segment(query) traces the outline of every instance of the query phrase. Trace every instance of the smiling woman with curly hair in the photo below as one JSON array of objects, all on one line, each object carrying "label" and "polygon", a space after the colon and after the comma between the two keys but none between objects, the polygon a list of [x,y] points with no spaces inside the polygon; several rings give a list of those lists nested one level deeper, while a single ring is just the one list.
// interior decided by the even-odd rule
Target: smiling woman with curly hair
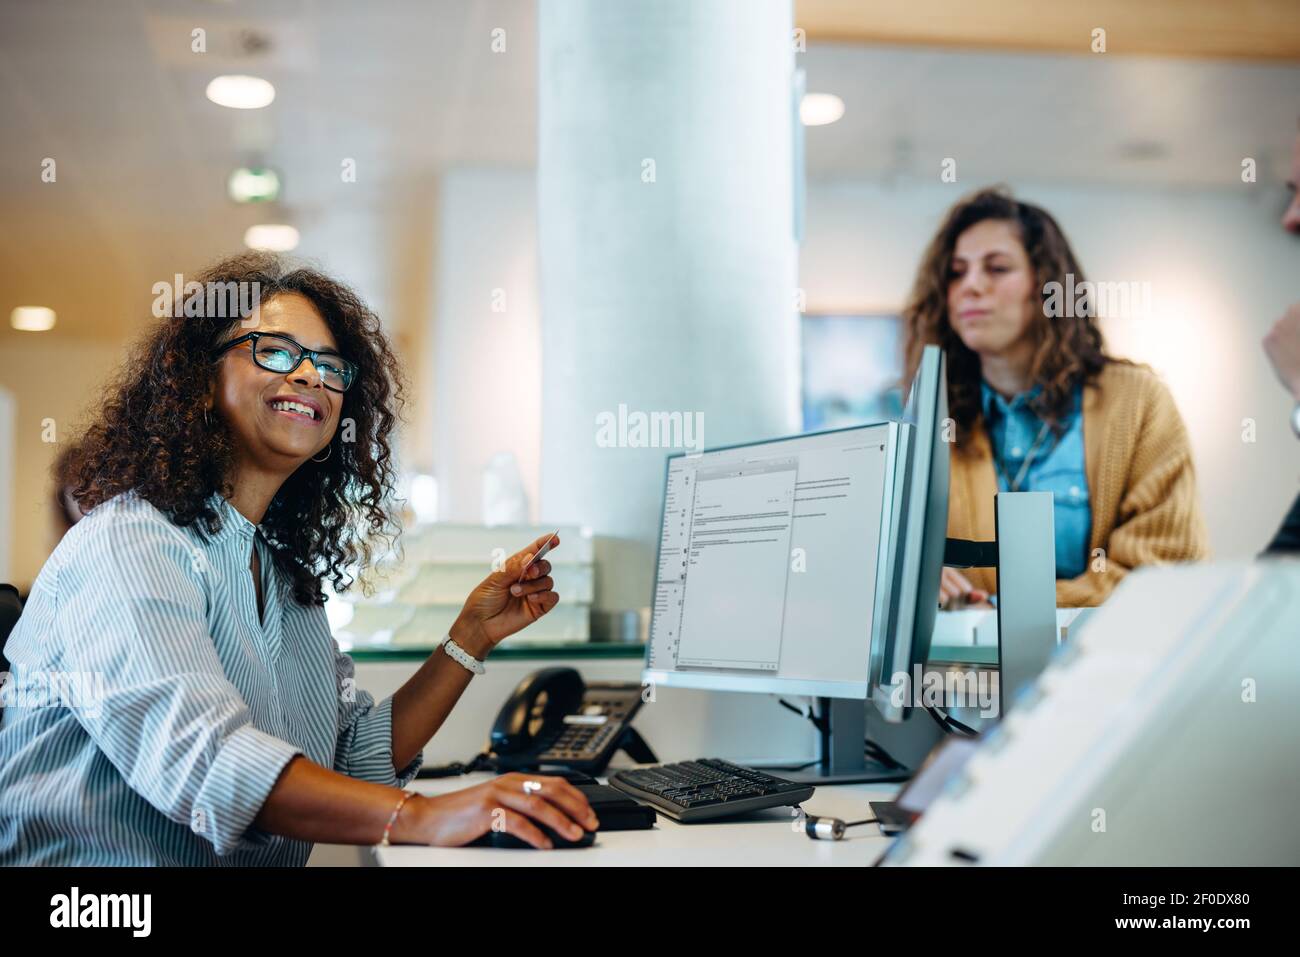
[{"label": "smiling woman with curly hair", "polygon": [[[348,568],[369,563],[371,544],[393,533],[388,507],[396,479],[390,441],[401,403],[400,368],[381,330],[380,320],[347,287],[306,268],[280,274],[276,258],[251,253],[225,262],[196,279],[205,290],[232,282],[255,284],[265,308],[259,317],[239,319],[184,315],[184,302],[177,304],[177,316],[163,322],[119,373],[94,421],[80,441],[71,478],[77,502],[87,510],[132,490],[182,527],[198,523],[212,531],[220,524],[214,493],[236,504],[271,497],[258,524],[276,562],[293,583],[295,597],[302,603],[322,604],[322,579],[341,589],[349,585]],[[328,387],[296,390],[247,361],[251,355],[279,355],[292,344],[265,336],[296,320],[324,333],[351,370],[350,385],[340,393]],[[306,428],[269,408],[268,397],[291,392],[328,401],[307,400],[315,412],[328,411],[325,419]],[[214,353],[230,347],[234,363],[213,362]],[[301,462],[302,452],[323,460]]]},{"label": "smiling woman with curly hair", "polygon": [[[404,789],[421,765],[421,753],[496,643],[550,611],[558,601],[545,559],[527,566],[541,539],[511,558],[472,592],[448,636],[411,679],[382,703],[355,687],[353,663],[332,640],[324,613],[323,583],[342,589],[395,528],[390,511],[394,469],[390,440],[400,410],[401,374],[378,319],[351,290],[315,270],[289,267],[272,254],[248,254],[221,262],[197,278],[199,290],[153,327],[115,379],[68,462],[67,483],[86,516],[69,531],[42,570],[6,651],[12,662],[0,738],[0,864],[146,865],[223,864],[302,865],[315,842],[464,844],[488,832],[502,810],[506,829],[536,847],[552,844],[542,828],[572,840],[597,823],[583,795],[560,778],[514,775],[432,799]],[[247,316],[212,308],[213,289],[256,290]]]}]

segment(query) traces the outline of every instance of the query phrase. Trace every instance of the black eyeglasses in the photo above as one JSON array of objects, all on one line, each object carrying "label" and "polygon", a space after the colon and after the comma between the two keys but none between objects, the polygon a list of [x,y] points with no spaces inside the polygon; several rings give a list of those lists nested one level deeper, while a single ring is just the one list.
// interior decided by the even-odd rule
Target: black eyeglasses
[{"label": "black eyeglasses", "polygon": [[259,332],[252,332],[226,343],[214,352],[213,359],[219,358],[231,349],[245,342],[251,342],[251,350],[255,364],[266,370],[286,375],[297,369],[305,358],[310,358],[324,386],[332,391],[345,392],[355,379],[357,368],[355,364],[335,353],[319,352],[307,349],[295,340],[285,335]]}]

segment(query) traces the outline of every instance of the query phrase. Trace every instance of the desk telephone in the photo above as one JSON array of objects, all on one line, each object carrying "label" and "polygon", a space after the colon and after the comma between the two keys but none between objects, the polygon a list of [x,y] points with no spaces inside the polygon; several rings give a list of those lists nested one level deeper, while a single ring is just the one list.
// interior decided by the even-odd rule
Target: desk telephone
[{"label": "desk telephone", "polygon": [[491,731],[489,745],[498,772],[531,769],[544,765],[562,766],[594,776],[604,771],[614,753],[622,749],[637,763],[657,763],[658,758],[629,723],[642,705],[642,686],[634,682],[585,682],[577,670],[565,667],[550,667],[537,670],[522,680],[501,709]]}]

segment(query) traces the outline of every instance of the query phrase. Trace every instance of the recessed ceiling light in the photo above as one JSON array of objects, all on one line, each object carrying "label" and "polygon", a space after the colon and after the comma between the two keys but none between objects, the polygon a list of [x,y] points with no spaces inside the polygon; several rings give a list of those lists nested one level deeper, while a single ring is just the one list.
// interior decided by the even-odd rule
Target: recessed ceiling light
[{"label": "recessed ceiling light", "polygon": [[275,99],[275,89],[269,81],[258,77],[243,75],[222,75],[213,79],[206,88],[206,95],[209,100],[221,106],[237,109],[258,109],[268,105]]},{"label": "recessed ceiling light", "polygon": [[845,109],[843,100],[834,94],[824,93],[805,93],[800,102],[800,118],[805,126],[816,126],[825,125],[836,122],[844,115]]},{"label": "recessed ceiling light", "polygon": [[274,201],[278,196],[280,188],[280,181],[276,172],[268,168],[253,168],[241,167],[232,171],[228,179],[228,195],[235,203],[250,203]]},{"label": "recessed ceiling light", "polygon": [[292,226],[283,224],[258,224],[248,228],[244,236],[244,243],[249,249],[279,252],[292,251],[299,243],[299,231]]},{"label": "recessed ceiling light", "polygon": [[55,326],[56,320],[56,313],[48,307],[36,306],[21,306],[14,309],[11,313],[11,325],[15,330],[36,332],[47,331]]}]

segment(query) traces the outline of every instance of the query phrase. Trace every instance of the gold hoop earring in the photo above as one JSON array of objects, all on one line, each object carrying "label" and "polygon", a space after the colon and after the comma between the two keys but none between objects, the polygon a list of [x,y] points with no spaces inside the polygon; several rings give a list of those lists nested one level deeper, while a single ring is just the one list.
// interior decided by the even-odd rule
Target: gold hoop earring
[{"label": "gold hoop earring", "polygon": [[328,460],[332,452],[332,443],[327,446],[325,457],[319,459],[314,456],[310,460],[317,463],[322,463]]}]

